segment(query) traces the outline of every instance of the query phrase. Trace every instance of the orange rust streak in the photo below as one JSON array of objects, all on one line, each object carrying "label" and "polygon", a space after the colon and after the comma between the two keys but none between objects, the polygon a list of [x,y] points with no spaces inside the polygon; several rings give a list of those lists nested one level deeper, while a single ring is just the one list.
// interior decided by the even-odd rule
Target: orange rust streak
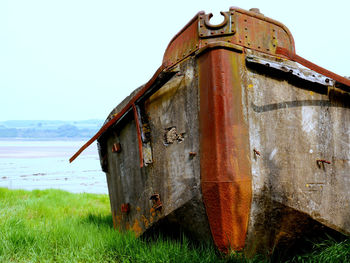
[{"label": "orange rust streak", "polygon": [[350,87],[350,80],[343,77],[326,69],[319,66],[307,60],[296,54],[291,52],[285,48],[277,47],[276,52],[276,54],[284,55],[285,56],[289,58],[289,59],[301,64],[302,65],[323,75],[335,80],[338,82]]},{"label": "orange rust streak", "polygon": [[249,146],[248,129],[243,117],[240,70],[244,62],[243,55],[224,49],[214,49],[202,54],[199,58],[200,111],[201,183],[204,202],[213,238],[216,245],[222,252],[227,252],[231,249],[240,250],[244,247],[248,224],[252,195],[249,153]]},{"label": "orange rust streak", "polygon": [[119,113],[104,125],[101,128],[96,134],[77,151],[69,160],[70,163],[74,161],[81,153],[97,139],[111,126],[115,123],[128,111],[129,111],[133,104],[151,87],[161,72],[165,69],[164,65],[161,65],[152,77],[144,86],[131,100]]},{"label": "orange rust streak", "polygon": [[140,165],[141,169],[143,166],[143,159],[142,144],[140,128],[137,111],[135,104],[132,104],[133,111],[134,115],[134,119],[136,124],[137,133],[138,141],[139,155],[140,161]]}]

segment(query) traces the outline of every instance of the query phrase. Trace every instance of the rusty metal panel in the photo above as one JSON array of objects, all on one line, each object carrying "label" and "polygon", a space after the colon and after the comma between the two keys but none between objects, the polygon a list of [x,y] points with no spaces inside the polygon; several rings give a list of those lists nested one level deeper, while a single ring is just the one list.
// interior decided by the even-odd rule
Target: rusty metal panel
[{"label": "rusty metal panel", "polygon": [[236,27],[236,34],[232,38],[231,42],[238,44],[250,49],[270,54],[275,54],[277,47],[282,47],[295,54],[294,40],[289,30],[281,23],[266,17],[262,14],[243,10],[239,8],[230,8],[231,12],[234,12],[234,24]]},{"label": "rusty metal panel", "polygon": [[212,14],[206,14],[203,12],[198,13],[170,42],[165,52],[163,59],[163,65],[167,68],[172,67],[199,49],[213,42],[221,41],[235,44],[240,46],[270,54],[275,54],[278,47],[285,49],[294,54],[295,52],[294,40],[287,27],[282,24],[259,13],[244,10],[233,6],[228,12],[221,12],[224,18],[223,22],[218,25],[211,25],[210,20]]},{"label": "rusty metal panel", "polygon": [[171,40],[165,52],[163,59],[163,65],[168,68],[181,61],[193,53],[199,48],[198,30],[198,15],[203,14],[200,12]]},{"label": "rusty metal panel", "polygon": [[244,247],[252,195],[249,152],[248,128],[243,113],[241,93],[242,73],[245,62],[243,54],[224,49],[214,49],[201,54],[198,60],[199,68],[200,108],[200,124],[201,166],[201,182],[203,197],[214,241],[217,247],[221,250],[227,252],[229,248],[240,251]]}]

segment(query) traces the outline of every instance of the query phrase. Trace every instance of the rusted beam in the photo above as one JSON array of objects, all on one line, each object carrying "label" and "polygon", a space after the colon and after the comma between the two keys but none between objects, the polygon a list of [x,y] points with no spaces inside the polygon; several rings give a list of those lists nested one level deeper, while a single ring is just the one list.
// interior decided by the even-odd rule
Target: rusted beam
[{"label": "rusted beam", "polygon": [[138,144],[139,151],[140,165],[141,169],[144,166],[143,161],[142,143],[142,141],[140,127],[139,121],[138,114],[135,104],[132,104],[133,111],[135,123],[136,125],[137,134]]},{"label": "rusted beam", "polygon": [[242,95],[242,83],[241,74],[244,63],[244,55],[224,48],[219,49],[213,49],[201,54],[198,61],[199,67],[200,109],[199,117],[200,121],[200,146],[201,150],[200,159],[201,181],[203,198],[213,238],[216,245],[222,252],[227,252],[231,249],[240,250],[244,248],[252,197],[252,182],[250,169],[248,128],[243,116]]},{"label": "rusted beam", "polygon": [[286,49],[281,47],[277,47],[276,52],[276,54],[279,54],[285,56],[291,60],[292,60],[304,66],[317,72],[334,80],[349,87],[350,87],[350,80],[337,74],[330,71],[317,65]]},{"label": "rusted beam", "polygon": [[[101,129],[72,156],[69,160],[69,162],[73,162],[81,153],[96,140],[110,127],[114,124],[120,119],[128,112],[132,109],[132,105],[136,103],[144,96],[149,96],[153,94],[149,92],[152,87],[155,83],[160,74],[165,70],[165,66],[163,65],[158,68],[158,69],[152,77],[144,86],[131,100],[121,111],[105,124],[101,127]],[[171,74],[168,78],[177,72],[167,72]],[[161,87],[159,84],[159,88]]]}]

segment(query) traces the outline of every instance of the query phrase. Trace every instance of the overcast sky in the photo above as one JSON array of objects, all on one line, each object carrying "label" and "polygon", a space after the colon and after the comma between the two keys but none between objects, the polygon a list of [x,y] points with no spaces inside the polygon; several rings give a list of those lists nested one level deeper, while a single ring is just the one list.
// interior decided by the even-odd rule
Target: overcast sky
[{"label": "overcast sky", "polygon": [[187,0],[163,1],[70,0],[0,0],[0,121],[15,119],[28,120],[60,120],[105,119],[111,110],[134,89],[148,81],[162,62],[162,56],[171,38],[199,11],[212,12],[214,16],[211,21],[214,24],[223,21],[218,11],[227,11],[232,5],[247,9],[258,7],[263,14],[285,24],[294,36],[297,53],[307,59],[340,75],[350,76],[350,57],[349,46],[350,42],[349,25],[350,0],[323,1],[308,0],[281,1],[267,0],[263,1],[243,0],[226,1],[216,0],[191,1]]}]

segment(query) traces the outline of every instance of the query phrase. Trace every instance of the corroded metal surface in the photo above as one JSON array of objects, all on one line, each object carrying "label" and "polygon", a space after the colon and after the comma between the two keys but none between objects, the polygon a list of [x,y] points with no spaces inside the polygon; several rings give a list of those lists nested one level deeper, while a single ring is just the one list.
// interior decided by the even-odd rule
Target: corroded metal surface
[{"label": "corroded metal surface", "polygon": [[350,91],[349,87],[350,85],[350,80],[346,78],[334,73],[315,64],[311,62],[284,48],[280,47],[278,47],[276,51],[276,54],[283,55],[292,60],[301,64],[306,67],[318,72],[319,73],[324,75],[337,81],[342,84],[347,86],[347,90]]},{"label": "corroded metal surface", "polygon": [[211,14],[198,13],[170,42],[165,52],[163,59],[163,65],[169,68],[175,65],[201,48],[213,42],[222,41],[269,54],[275,54],[278,46],[294,54],[295,53],[294,40],[288,29],[281,23],[266,17],[264,15],[234,7],[227,12],[221,12],[225,20],[220,25],[211,25],[210,20]]},{"label": "corroded metal surface", "polygon": [[242,54],[225,49],[214,49],[201,54],[198,60],[199,68],[200,108],[200,131],[201,137],[200,141],[201,153],[201,182],[203,197],[214,241],[219,249],[227,252],[228,249],[240,250],[244,247],[249,215],[252,191],[250,170],[248,129],[243,114],[241,98],[241,73],[245,62]]},{"label": "corroded metal surface", "polygon": [[336,83],[333,80],[321,74],[306,68],[302,68],[299,66],[293,65],[293,63],[289,63],[288,60],[282,58],[277,60],[275,58],[271,60],[265,57],[250,55],[246,58],[247,63],[253,63],[265,66],[265,67],[275,69],[279,71],[293,75],[298,78],[308,81],[316,83],[327,86],[332,86]]}]

